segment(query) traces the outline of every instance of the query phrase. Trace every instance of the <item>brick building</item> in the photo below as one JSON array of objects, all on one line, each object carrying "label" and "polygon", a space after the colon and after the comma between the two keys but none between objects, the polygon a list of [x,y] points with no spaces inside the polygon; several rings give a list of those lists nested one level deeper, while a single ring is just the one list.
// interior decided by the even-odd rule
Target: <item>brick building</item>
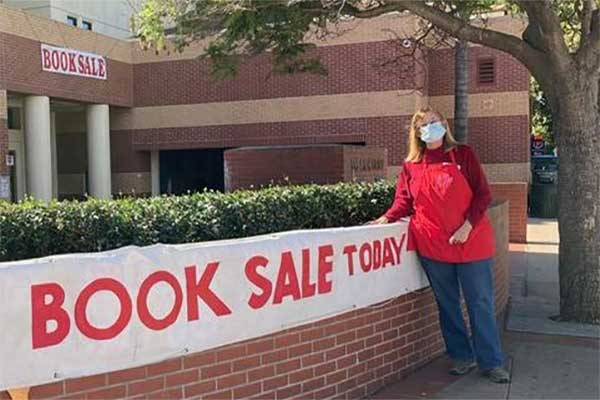
[{"label": "brick building", "polygon": [[[405,155],[407,127],[411,113],[421,104],[429,104],[441,110],[452,122],[453,110],[454,65],[452,49],[439,49],[401,60],[389,68],[380,66],[403,52],[390,37],[390,30],[407,36],[417,28],[417,18],[407,15],[388,15],[372,20],[350,22],[346,33],[317,44],[316,52],[330,72],[326,75],[273,76],[268,55],[258,56],[243,65],[235,79],[214,83],[207,62],[196,58],[203,42],[178,54],[160,54],[142,50],[136,42],[120,40],[0,6],[0,195],[18,200],[28,193],[43,199],[79,197],[86,192],[102,198],[119,193],[154,194],[206,187],[224,189],[223,157],[226,150],[249,146],[297,146],[319,144],[350,144],[387,148],[387,175],[394,176]],[[529,73],[510,55],[475,45],[470,52],[470,142],[481,159],[496,197],[510,200],[511,240],[525,240],[526,198],[529,161]],[[42,49],[46,45],[89,53],[106,61],[104,79],[45,71]],[[492,27],[517,34],[522,28],[521,22],[505,16],[491,19]]]}]

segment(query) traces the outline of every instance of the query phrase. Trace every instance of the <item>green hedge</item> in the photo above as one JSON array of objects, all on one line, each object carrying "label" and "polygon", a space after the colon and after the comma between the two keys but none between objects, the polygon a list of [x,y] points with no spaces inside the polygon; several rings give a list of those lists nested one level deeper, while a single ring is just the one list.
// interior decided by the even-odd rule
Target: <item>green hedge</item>
[{"label": "green hedge", "polygon": [[15,204],[0,202],[0,261],[16,260],[65,253],[100,251],[130,245],[142,246],[157,243],[184,243],[243,237],[297,229],[308,229],[357,225],[381,215],[392,202],[395,187],[391,181],[379,181],[372,183],[342,183],[331,185],[274,186],[257,190],[250,190],[225,193],[210,191],[182,196],[168,196],[136,199],[71,201],[53,202],[47,205],[32,200]]}]

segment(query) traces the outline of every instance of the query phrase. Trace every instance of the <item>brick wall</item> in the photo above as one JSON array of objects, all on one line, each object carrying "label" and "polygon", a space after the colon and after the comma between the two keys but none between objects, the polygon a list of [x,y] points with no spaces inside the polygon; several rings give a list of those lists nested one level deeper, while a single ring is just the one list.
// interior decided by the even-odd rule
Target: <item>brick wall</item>
[{"label": "brick wall", "polygon": [[516,183],[494,183],[490,184],[493,198],[499,200],[504,200],[508,201],[509,213],[509,234],[511,242],[526,243],[527,223],[527,182],[518,182]]},{"label": "brick wall", "polygon": [[[8,150],[8,137],[7,114],[7,104],[6,91],[0,88],[0,174],[8,174],[8,168],[4,161],[6,157]],[[0,82],[2,82],[2,75],[0,72]]]},{"label": "brick wall", "polygon": [[[480,46],[469,47],[469,93],[495,92],[528,91],[530,75],[527,69],[515,58],[498,50]],[[434,51],[430,51],[426,57],[429,68],[428,85],[428,96],[448,95],[454,93],[454,49],[440,49]],[[494,84],[477,84],[477,61],[482,58],[492,58],[495,62],[496,78]]]},{"label": "brick wall", "polygon": [[[161,399],[202,398],[211,399],[252,398],[361,398],[410,373],[442,354],[444,347],[439,327],[436,303],[429,287],[420,292],[411,292],[393,300],[266,336],[142,367],[53,383],[32,388],[31,398],[107,399],[112,398]],[[495,227],[497,250],[494,265],[494,281],[497,316],[504,312],[508,296],[508,260],[507,203],[501,203],[491,208],[488,213]],[[7,393],[0,393],[0,399],[8,398]],[[467,315],[463,302],[463,315]]]},{"label": "brick wall", "polygon": [[[308,145],[310,146],[262,147],[246,147],[228,150],[224,151],[225,185],[225,190],[229,191],[252,186],[257,187],[271,183],[281,183],[288,182],[292,184],[312,183],[325,184],[354,180],[372,180],[377,177],[384,178],[387,170],[386,149],[357,146],[321,145]],[[367,159],[380,161],[380,168],[368,170],[357,168],[356,161]]]},{"label": "brick wall", "polygon": [[225,187],[227,191],[254,186],[267,185],[271,182],[282,183],[288,179],[292,184],[309,183],[325,184],[342,181],[344,177],[343,150],[342,146],[315,146],[295,147],[285,147],[241,148],[224,151],[225,179]]},{"label": "brick wall", "polygon": [[2,52],[2,62],[0,62],[0,75],[7,90],[11,91],[93,103],[104,103],[122,106],[133,106],[133,65],[107,58],[107,70],[108,76],[106,80],[101,80],[42,71],[40,42],[22,37],[0,32],[0,48]]},{"label": "brick wall", "polygon": [[240,67],[237,75],[231,79],[215,82],[210,76],[210,65],[208,61],[196,59],[140,64],[134,65],[134,83],[135,105],[139,107],[143,106],[177,104],[186,104],[286,97],[295,97],[390,90],[413,89],[415,84],[414,75],[414,61],[410,58],[402,59],[402,63],[392,69],[381,67],[384,63],[400,55],[400,47],[389,41],[361,43],[319,47],[309,52],[309,56],[318,56],[328,71],[326,75],[303,73],[291,75],[273,73],[271,55],[265,54],[251,58]]}]

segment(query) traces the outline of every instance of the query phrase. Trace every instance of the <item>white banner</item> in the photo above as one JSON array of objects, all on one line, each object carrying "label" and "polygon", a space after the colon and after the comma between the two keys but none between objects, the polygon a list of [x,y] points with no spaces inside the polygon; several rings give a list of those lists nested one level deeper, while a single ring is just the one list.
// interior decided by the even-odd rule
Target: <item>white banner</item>
[{"label": "white banner", "polygon": [[407,222],[386,225],[286,232],[243,239],[180,245],[157,245],[141,248],[130,246],[108,252],[64,255],[0,264],[0,389],[37,385],[53,381],[134,367],[216,347],[279,331],[387,300],[429,285],[414,252],[406,252]]},{"label": "white banner", "polygon": [[66,48],[57,47],[41,44],[41,52],[42,70],[50,72],[79,76],[103,80],[107,80],[107,64],[104,57],[94,54]]}]

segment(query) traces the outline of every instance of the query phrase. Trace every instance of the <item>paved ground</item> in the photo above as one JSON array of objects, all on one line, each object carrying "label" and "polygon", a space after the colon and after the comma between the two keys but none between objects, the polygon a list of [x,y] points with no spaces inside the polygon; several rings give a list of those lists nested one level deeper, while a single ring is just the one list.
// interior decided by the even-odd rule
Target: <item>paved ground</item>
[{"label": "paved ground", "polygon": [[557,266],[558,236],[556,221],[533,219],[528,224],[528,245],[511,245],[511,263],[510,302],[505,329],[502,333],[503,349],[509,356],[507,366],[511,373],[512,383],[505,385],[498,385],[490,382],[476,371],[462,377],[453,377],[447,373],[450,363],[446,356],[440,357],[405,379],[387,387],[371,397],[375,399],[600,399],[600,326],[557,322],[547,318],[558,314],[558,270]]}]

